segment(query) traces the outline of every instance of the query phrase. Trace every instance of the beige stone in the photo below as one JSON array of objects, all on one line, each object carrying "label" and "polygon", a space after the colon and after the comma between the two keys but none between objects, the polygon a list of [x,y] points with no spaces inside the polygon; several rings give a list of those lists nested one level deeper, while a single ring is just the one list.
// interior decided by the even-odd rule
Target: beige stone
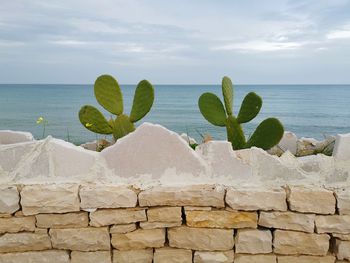
[{"label": "beige stone", "polygon": [[31,216],[27,216],[29,217],[18,217],[4,218],[0,218],[0,234],[5,233],[15,233],[24,231],[33,232],[35,228],[35,217]]},{"label": "beige stone", "polygon": [[139,202],[140,206],[202,206],[223,207],[225,206],[224,201],[225,190],[214,186],[204,185],[197,185],[195,186],[173,187],[156,187],[148,190],[142,191],[139,195]]},{"label": "beige stone", "polygon": [[113,247],[119,250],[129,250],[149,248],[156,248],[163,247],[165,242],[165,229],[155,229],[149,230],[139,229],[132,232],[127,233],[123,234],[112,234],[112,238],[111,242]]},{"label": "beige stone", "polygon": [[22,210],[24,215],[33,215],[41,213],[62,213],[80,211],[79,204],[78,190],[79,186],[77,185],[51,185],[34,185],[24,186],[21,192],[21,200]]},{"label": "beige stone", "polygon": [[267,255],[243,255],[237,254],[236,253],[234,262],[237,263],[276,263],[276,256],[271,254]]},{"label": "beige stone", "polygon": [[347,191],[336,191],[335,193],[337,201],[337,207],[340,215],[350,215],[350,190],[345,190]]},{"label": "beige stone", "polygon": [[312,233],[314,232],[314,228],[315,214],[306,214],[290,212],[267,212],[261,211],[259,217],[258,225],[269,228],[272,228],[288,230],[293,230],[305,232]]},{"label": "beige stone", "polygon": [[299,232],[288,231],[280,230],[276,230],[274,233],[274,243],[273,241],[274,248],[274,252],[278,254],[289,255],[294,255],[299,254],[321,256],[325,256],[329,249],[329,243],[330,237],[326,234],[314,234]]},{"label": "beige stone", "polygon": [[0,189],[0,214],[11,214],[15,212],[20,208],[19,205],[19,194],[16,186],[1,186]]},{"label": "beige stone", "polygon": [[41,234],[48,234],[48,229],[44,228],[35,228],[34,233]]},{"label": "beige stone", "polygon": [[140,249],[138,250],[132,250],[122,251],[114,250],[113,253],[113,263],[152,263],[153,257],[153,249]]},{"label": "beige stone", "polygon": [[118,225],[114,225],[111,227],[110,228],[110,232],[111,234],[116,233],[124,233],[131,232],[135,230],[136,230],[136,225],[135,223],[131,223],[131,224]]},{"label": "beige stone", "polygon": [[257,254],[265,254],[272,253],[272,235],[270,230],[247,229],[238,229],[235,239],[235,249],[236,253]]},{"label": "beige stone", "polygon": [[194,228],[184,226],[168,229],[168,233],[169,245],[172,247],[188,249],[196,250],[213,251],[224,251],[232,249],[234,244],[233,235],[233,230],[223,229]]},{"label": "beige stone", "polygon": [[147,229],[164,228],[175,227],[180,226],[182,225],[182,221],[177,221],[179,222],[142,222],[140,223],[140,227],[143,229]]},{"label": "beige stone", "polygon": [[35,216],[36,218],[36,226],[40,228],[78,228],[87,227],[89,223],[88,213],[86,212],[75,212],[77,213],[55,214],[40,214]]},{"label": "beige stone", "polygon": [[90,225],[95,227],[111,225],[118,224],[126,224],[138,222],[145,221],[147,220],[146,213],[144,209],[103,209],[90,213]]},{"label": "beige stone", "polygon": [[18,252],[33,251],[46,250],[51,248],[51,244],[49,236],[47,234],[27,233],[17,233],[15,234],[11,233],[7,233],[1,236],[0,237],[0,252]]},{"label": "beige stone", "polygon": [[330,255],[322,257],[316,256],[278,256],[278,263],[334,263],[336,259],[334,256]]},{"label": "beige stone", "polygon": [[286,194],[284,189],[280,188],[274,189],[234,189],[232,188],[227,191],[226,198],[226,202],[232,209],[241,210],[249,210],[247,211],[261,210],[270,211],[268,210],[287,211]]},{"label": "beige stone", "polygon": [[72,251],[71,256],[71,263],[110,263],[112,262],[111,255],[110,251],[102,251],[86,252],[76,251]]},{"label": "beige stone", "polygon": [[135,207],[137,202],[137,197],[136,193],[132,190],[125,186],[119,186],[97,185],[93,185],[91,186],[82,186],[79,193],[80,195],[81,203],[80,205],[82,209],[110,208],[118,208]]},{"label": "beige stone", "polygon": [[186,223],[188,226],[195,227],[220,228],[257,228],[257,223],[258,217],[256,212],[233,211],[217,210],[217,211],[214,210],[210,211],[186,211]]},{"label": "beige stone", "polygon": [[196,251],[194,254],[194,263],[233,263],[234,255],[233,249],[228,251],[213,252],[205,251]]},{"label": "beige stone", "polygon": [[329,214],[335,214],[336,201],[332,191],[320,188],[319,189],[315,189],[300,187],[288,187],[288,195],[287,199],[291,210],[304,213]]},{"label": "beige stone", "polygon": [[94,228],[90,227],[88,228],[83,228],[61,229],[50,229],[49,234],[50,234],[53,248],[62,249],[82,251],[87,251],[110,250],[110,238],[108,228]]},{"label": "beige stone", "polygon": [[31,251],[27,252],[11,253],[0,254],[0,262],[3,263],[52,263],[50,262],[59,263],[70,263],[69,255],[68,251],[50,250],[47,250],[43,251]]},{"label": "beige stone", "polygon": [[337,259],[342,260],[346,260],[350,261],[350,241],[348,241],[336,240],[335,249],[336,254],[337,258]]},{"label": "beige stone", "polygon": [[155,249],[154,256],[154,263],[192,263],[192,251],[190,250],[165,247],[166,248]]},{"label": "beige stone", "polygon": [[346,234],[350,234],[350,215],[332,215],[328,216],[316,216],[315,225],[316,223],[316,229],[317,233],[333,233]]},{"label": "beige stone", "polygon": [[185,212],[188,211],[195,211],[199,210],[208,211],[212,210],[212,207],[206,207],[190,206],[185,206],[184,208]]},{"label": "beige stone", "polygon": [[156,208],[151,208],[147,210],[147,214],[148,222],[177,222],[182,221],[182,208],[180,207],[154,207]]},{"label": "beige stone", "polygon": [[344,234],[332,233],[332,235],[334,238],[338,238],[338,239],[346,241],[350,241],[350,234]]}]

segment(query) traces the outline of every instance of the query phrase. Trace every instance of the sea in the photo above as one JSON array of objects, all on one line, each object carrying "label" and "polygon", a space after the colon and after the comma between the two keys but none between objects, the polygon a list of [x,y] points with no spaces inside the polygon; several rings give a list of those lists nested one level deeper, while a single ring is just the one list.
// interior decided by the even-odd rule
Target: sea
[{"label": "sea", "polygon": [[[95,99],[92,84],[80,85],[40,84],[0,84],[0,129],[23,131],[31,132],[38,139],[51,135],[77,144],[107,137],[103,135],[97,135],[87,130],[79,121],[78,114],[80,107],[86,104],[93,105],[100,109],[109,120],[111,114],[103,110]],[[277,117],[283,124],[286,130],[296,133],[298,137],[311,137],[322,140],[325,136],[341,133],[350,133],[350,85],[235,85],[234,90],[234,112],[237,113],[244,96],[252,90],[263,98],[263,104],[260,114],[252,121],[244,125],[244,130],[247,136],[251,134],[260,122],[267,117]],[[200,142],[205,135],[209,135],[214,139],[221,140],[226,138],[226,131],[224,127],[216,127],[207,122],[200,113],[198,106],[198,99],[203,92],[212,92],[222,98],[221,86],[217,85],[155,85],[155,100],[151,111],[135,125],[137,126],[144,122],[148,122],[160,124],[178,133],[186,133]],[[121,85],[124,101],[124,112],[129,115],[136,85]],[[41,116],[46,124],[44,133],[43,121],[37,125],[37,121]]]}]

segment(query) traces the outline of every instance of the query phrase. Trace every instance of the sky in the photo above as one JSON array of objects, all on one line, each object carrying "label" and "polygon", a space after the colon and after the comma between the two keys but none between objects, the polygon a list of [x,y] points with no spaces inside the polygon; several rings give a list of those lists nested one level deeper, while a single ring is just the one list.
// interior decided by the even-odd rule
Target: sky
[{"label": "sky", "polygon": [[230,76],[235,84],[350,84],[350,0],[250,0],[246,1],[222,0],[176,0],[171,1],[155,0],[0,0],[0,83],[65,83],[69,84],[92,83],[100,74],[110,74],[116,77],[121,84],[133,84],[143,79],[147,79],[156,84],[219,84],[223,75]]}]

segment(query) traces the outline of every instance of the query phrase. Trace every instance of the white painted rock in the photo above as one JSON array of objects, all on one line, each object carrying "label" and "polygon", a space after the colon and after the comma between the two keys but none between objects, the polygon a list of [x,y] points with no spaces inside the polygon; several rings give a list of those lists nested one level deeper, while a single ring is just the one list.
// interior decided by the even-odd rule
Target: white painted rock
[{"label": "white painted rock", "polygon": [[33,141],[34,139],[33,135],[32,134],[28,132],[24,132],[7,130],[0,130],[0,145],[3,144],[14,144],[24,142]]},{"label": "white painted rock", "polygon": [[335,144],[333,152],[333,156],[338,159],[341,160],[350,160],[350,133],[346,134],[339,134],[337,135]]},{"label": "white painted rock", "polygon": [[185,175],[198,176],[206,173],[206,164],[189,146],[178,134],[167,129],[162,126],[148,123],[143,123],[136,131],[120,139],[113,145],[102,151],[101,154],[106,160],[109,167],[115,170],[116,174],[122,177],[137,177],[143,175],[150,175],[153,179],[157,179],[163,176],[170,176]]}]

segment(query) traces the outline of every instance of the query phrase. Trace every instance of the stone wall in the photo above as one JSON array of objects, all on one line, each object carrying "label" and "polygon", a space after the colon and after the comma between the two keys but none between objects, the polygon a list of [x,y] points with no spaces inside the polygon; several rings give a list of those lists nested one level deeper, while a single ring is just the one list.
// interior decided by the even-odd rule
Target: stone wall
[{"label": "stone wall", "polygon": [[239,188],[205,185],[178,187],[156,187],[144,190],[118,185],[68,185],[51,184],[47,185],[30,185],[0,186],[0,263],[42,262],[71,263],[79,262],[122,263],[127,262],[182,263],[258,262],[269,263],[310,262],[325,263],[350,261],[350,192],[338,189],[310,188],[292,186],[280,188]]}]

